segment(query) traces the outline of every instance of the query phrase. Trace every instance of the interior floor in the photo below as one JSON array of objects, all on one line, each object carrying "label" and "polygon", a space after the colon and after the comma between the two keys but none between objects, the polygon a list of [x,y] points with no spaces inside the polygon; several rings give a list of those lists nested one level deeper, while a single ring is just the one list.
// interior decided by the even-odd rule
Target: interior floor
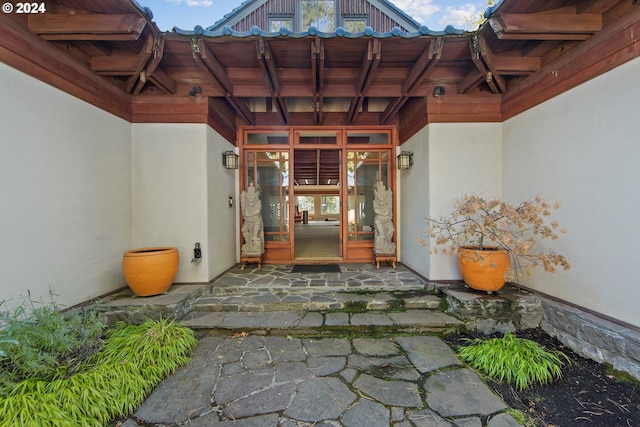
[{"label": "interior floor", "polygon": [[322,221],[314,222],[312,221],[307,224],[295,224],[295,257],[297,260],[302,259],[316,260],[329,259],[341,259],[339,239],[340,239],[340,225],[339,221]]}]

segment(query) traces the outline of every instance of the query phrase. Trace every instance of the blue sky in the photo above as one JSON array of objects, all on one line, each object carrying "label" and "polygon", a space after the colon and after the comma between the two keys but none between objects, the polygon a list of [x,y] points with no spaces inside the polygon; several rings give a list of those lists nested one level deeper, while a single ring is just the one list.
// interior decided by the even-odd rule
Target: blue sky
[{"label": "blue sky", "polygon": [[[242,0],[137,0],[141,6],[148,7],[153,11],[154,19],[160,30],[166,31],[171,30],[174,26],[186,30],[191,30],[197,25],[204,27],[210,26],[242,3]],[[469,22],[472,16],[477,16],[486,9],[487,0],[392,0],[392,3],[419,22],[434,30],[441,30],[448,25],[452,25],[457,28],[471,29]]]}]

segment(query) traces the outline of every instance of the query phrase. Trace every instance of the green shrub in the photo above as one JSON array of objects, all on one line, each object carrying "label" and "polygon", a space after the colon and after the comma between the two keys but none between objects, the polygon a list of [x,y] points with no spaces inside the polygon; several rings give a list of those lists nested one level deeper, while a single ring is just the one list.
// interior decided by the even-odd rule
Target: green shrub
[{"label": "green shrub", "polygon": [[493,380],[514,385],[520,390],[524,390],[534,383],[547,384],[562,377],[561,368],[564,364],[563,360],[570,363],[569,358],[563,353],[559,351],[549,351],[534,341],[517,337],[507,332],[502,338],[481,339],[467,340],[469,344],[458,349],[459,356],[473,368],[485,374]]},{"label": "green shrub", "polygon": [[99,342],[104,326],[95,313],[90,312],[85,315],[61,312],[60,307],[53,302],[36,302],[28,298],[26,302],[13,309],[0,312],[0,338],[5,334],[5,339],[0,339],[0,396],[4,395],[7,389],[11,389],[20,381],[31,378],[51,379],[74,366],[78,361],[78,357],[91,352]]},{"label": "green shrub", "polygon": [[102,426],[112,419],[130,414],[143,402],[145,398],[165,377],[190,360],[190,355],[197,342],[192,330],[169,320],[154,321],[150,320],[141,325],[131,325],[119,324],[107,331],[103,349],[82,362],[73,374],[66,376],[61,375],[49,380],[31,378],[21,381],[0,403],[0,427],[7,427],[15,425],[41,427]]}]

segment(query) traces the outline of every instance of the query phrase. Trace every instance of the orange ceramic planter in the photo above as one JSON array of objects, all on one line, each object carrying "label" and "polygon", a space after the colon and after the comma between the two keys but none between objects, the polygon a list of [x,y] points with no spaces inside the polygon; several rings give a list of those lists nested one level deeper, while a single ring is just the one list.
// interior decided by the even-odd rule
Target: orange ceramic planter
[{"label": "orange ceramic planter", "polygon": [[505,285],[505,274],[510,265],[510,255],[508,251],[491,247],[487,247],[483,250],[478,250],[473,247],[461,247],[458,251],[458,265],[464,281],[470,288],[490,292],[499,290]]},{"label": "orange ceramic planter", "polygon": [[179,254],[177,248],[173,247],[150,247],[129,250],[124,253],[122,265],[126,282],[135,294],[139,296],[148,296],[157,295],[167,291],[172,284],[178,269],[179,259]]}]

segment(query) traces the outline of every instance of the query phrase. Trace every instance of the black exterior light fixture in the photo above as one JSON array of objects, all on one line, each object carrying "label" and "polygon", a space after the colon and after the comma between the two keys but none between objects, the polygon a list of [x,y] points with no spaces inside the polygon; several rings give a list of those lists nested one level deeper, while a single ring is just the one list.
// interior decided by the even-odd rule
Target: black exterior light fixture
[{"label": "black exterior light fixture", "polygon": [[413,153],[406,151],[402,151],[397,157],[397,168],[400,170],[405,170],[410,168],[413,164]]},{"label": "black exterior light fixture", "polygon": [[436,86],[434,87],[433,96],[436,98],[438,98],[444,95],[445,93],[446,92],[444,87],[442,86]]},{"label": "black exterior light fixture", "polygon": [[189,93],[189,95],[191,98],[195,98],[202,94],[202,88],[199,86],[193,86]]},{"label": "black exterior light fixture", "polygon": [[226,169],[238,169],[239,165],[239,156],[232,151],[230,150],[223,153],[222,154],[222,162]]}]

